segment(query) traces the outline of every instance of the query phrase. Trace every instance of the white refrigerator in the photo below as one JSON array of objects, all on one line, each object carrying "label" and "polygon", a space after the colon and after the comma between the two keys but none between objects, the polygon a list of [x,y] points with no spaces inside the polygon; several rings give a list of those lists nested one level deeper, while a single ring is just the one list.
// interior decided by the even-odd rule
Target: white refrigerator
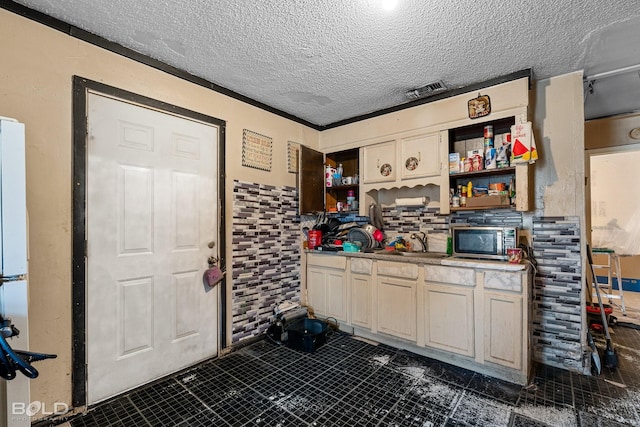
[{"label": "white refrigerator", "polygon": [[[25,125],[9,118],[0,117],[0,270],[0,314],[3,319],[11,319],[11,323],[21,332],[17,337],[5,338],[11,347],[28,351],[28,292],[27,269],[27,229],[25,161]],[[24,375],[16,375],[13,380],[0,379],[0,426],[14,427],[31,425],[30,419],[21,408],[30,405],[29,378]]]}]

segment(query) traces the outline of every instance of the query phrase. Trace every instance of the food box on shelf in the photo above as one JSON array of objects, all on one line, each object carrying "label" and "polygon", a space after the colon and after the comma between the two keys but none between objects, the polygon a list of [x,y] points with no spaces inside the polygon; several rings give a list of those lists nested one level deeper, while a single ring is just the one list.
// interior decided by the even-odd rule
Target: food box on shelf
[{"label": "food box on shelf", "polygon": [[461,172],[460,167],[461,160],[460,155],[459,153],[449,153],[449,172],[450,174],[457,173]]},{"label": "food box on shelf", "polygon": [[467,198],[466,203],[467,207],[496,207],[509,206],[510,204],[510,200],[507,194],[502,194],[500,195],[489,195]]}]

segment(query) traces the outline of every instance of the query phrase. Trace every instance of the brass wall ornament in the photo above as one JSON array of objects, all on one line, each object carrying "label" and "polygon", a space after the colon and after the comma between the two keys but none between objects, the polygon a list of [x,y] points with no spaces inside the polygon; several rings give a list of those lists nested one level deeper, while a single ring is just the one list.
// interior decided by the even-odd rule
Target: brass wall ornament
[{"label": "brass wall ornament", "polygon": [[487,95],[482,95],[478,94],[478,97],[468,101],[468,114],[470,119],[474,119],[486,116],[490,114],[491,110],[491,106],[490,97]]}]

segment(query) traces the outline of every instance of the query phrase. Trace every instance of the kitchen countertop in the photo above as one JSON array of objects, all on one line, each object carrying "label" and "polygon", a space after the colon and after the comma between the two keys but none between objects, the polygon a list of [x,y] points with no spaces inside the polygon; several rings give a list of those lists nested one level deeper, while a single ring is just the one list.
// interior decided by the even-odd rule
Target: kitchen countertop
[{"label": "kitchen countertop", "polygon": [[527,264],[512,264],[505,261],[500,261],[480,260],[447,256],[442,254],[432,253],[427,253],[426,255],[410,256],[406,256],[383,250],[372,252],[316,251],[318,250],[310,251],[305,252],[330,256],[344,256],[356,258],[362,258],[419,264],[439,265],[482,269],[506,271],[521,271],[527,269]]}]

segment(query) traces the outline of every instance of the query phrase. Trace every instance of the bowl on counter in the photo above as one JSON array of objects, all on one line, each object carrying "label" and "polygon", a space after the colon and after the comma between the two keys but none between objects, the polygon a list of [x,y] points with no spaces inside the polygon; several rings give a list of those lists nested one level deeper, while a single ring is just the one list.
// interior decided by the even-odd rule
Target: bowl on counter
[{"label": "bowl on counter", "polygon": [[360,247],[358,244],[350,242],[343,242],[342,247],[344,252],[358,252],[360,251]]}]

